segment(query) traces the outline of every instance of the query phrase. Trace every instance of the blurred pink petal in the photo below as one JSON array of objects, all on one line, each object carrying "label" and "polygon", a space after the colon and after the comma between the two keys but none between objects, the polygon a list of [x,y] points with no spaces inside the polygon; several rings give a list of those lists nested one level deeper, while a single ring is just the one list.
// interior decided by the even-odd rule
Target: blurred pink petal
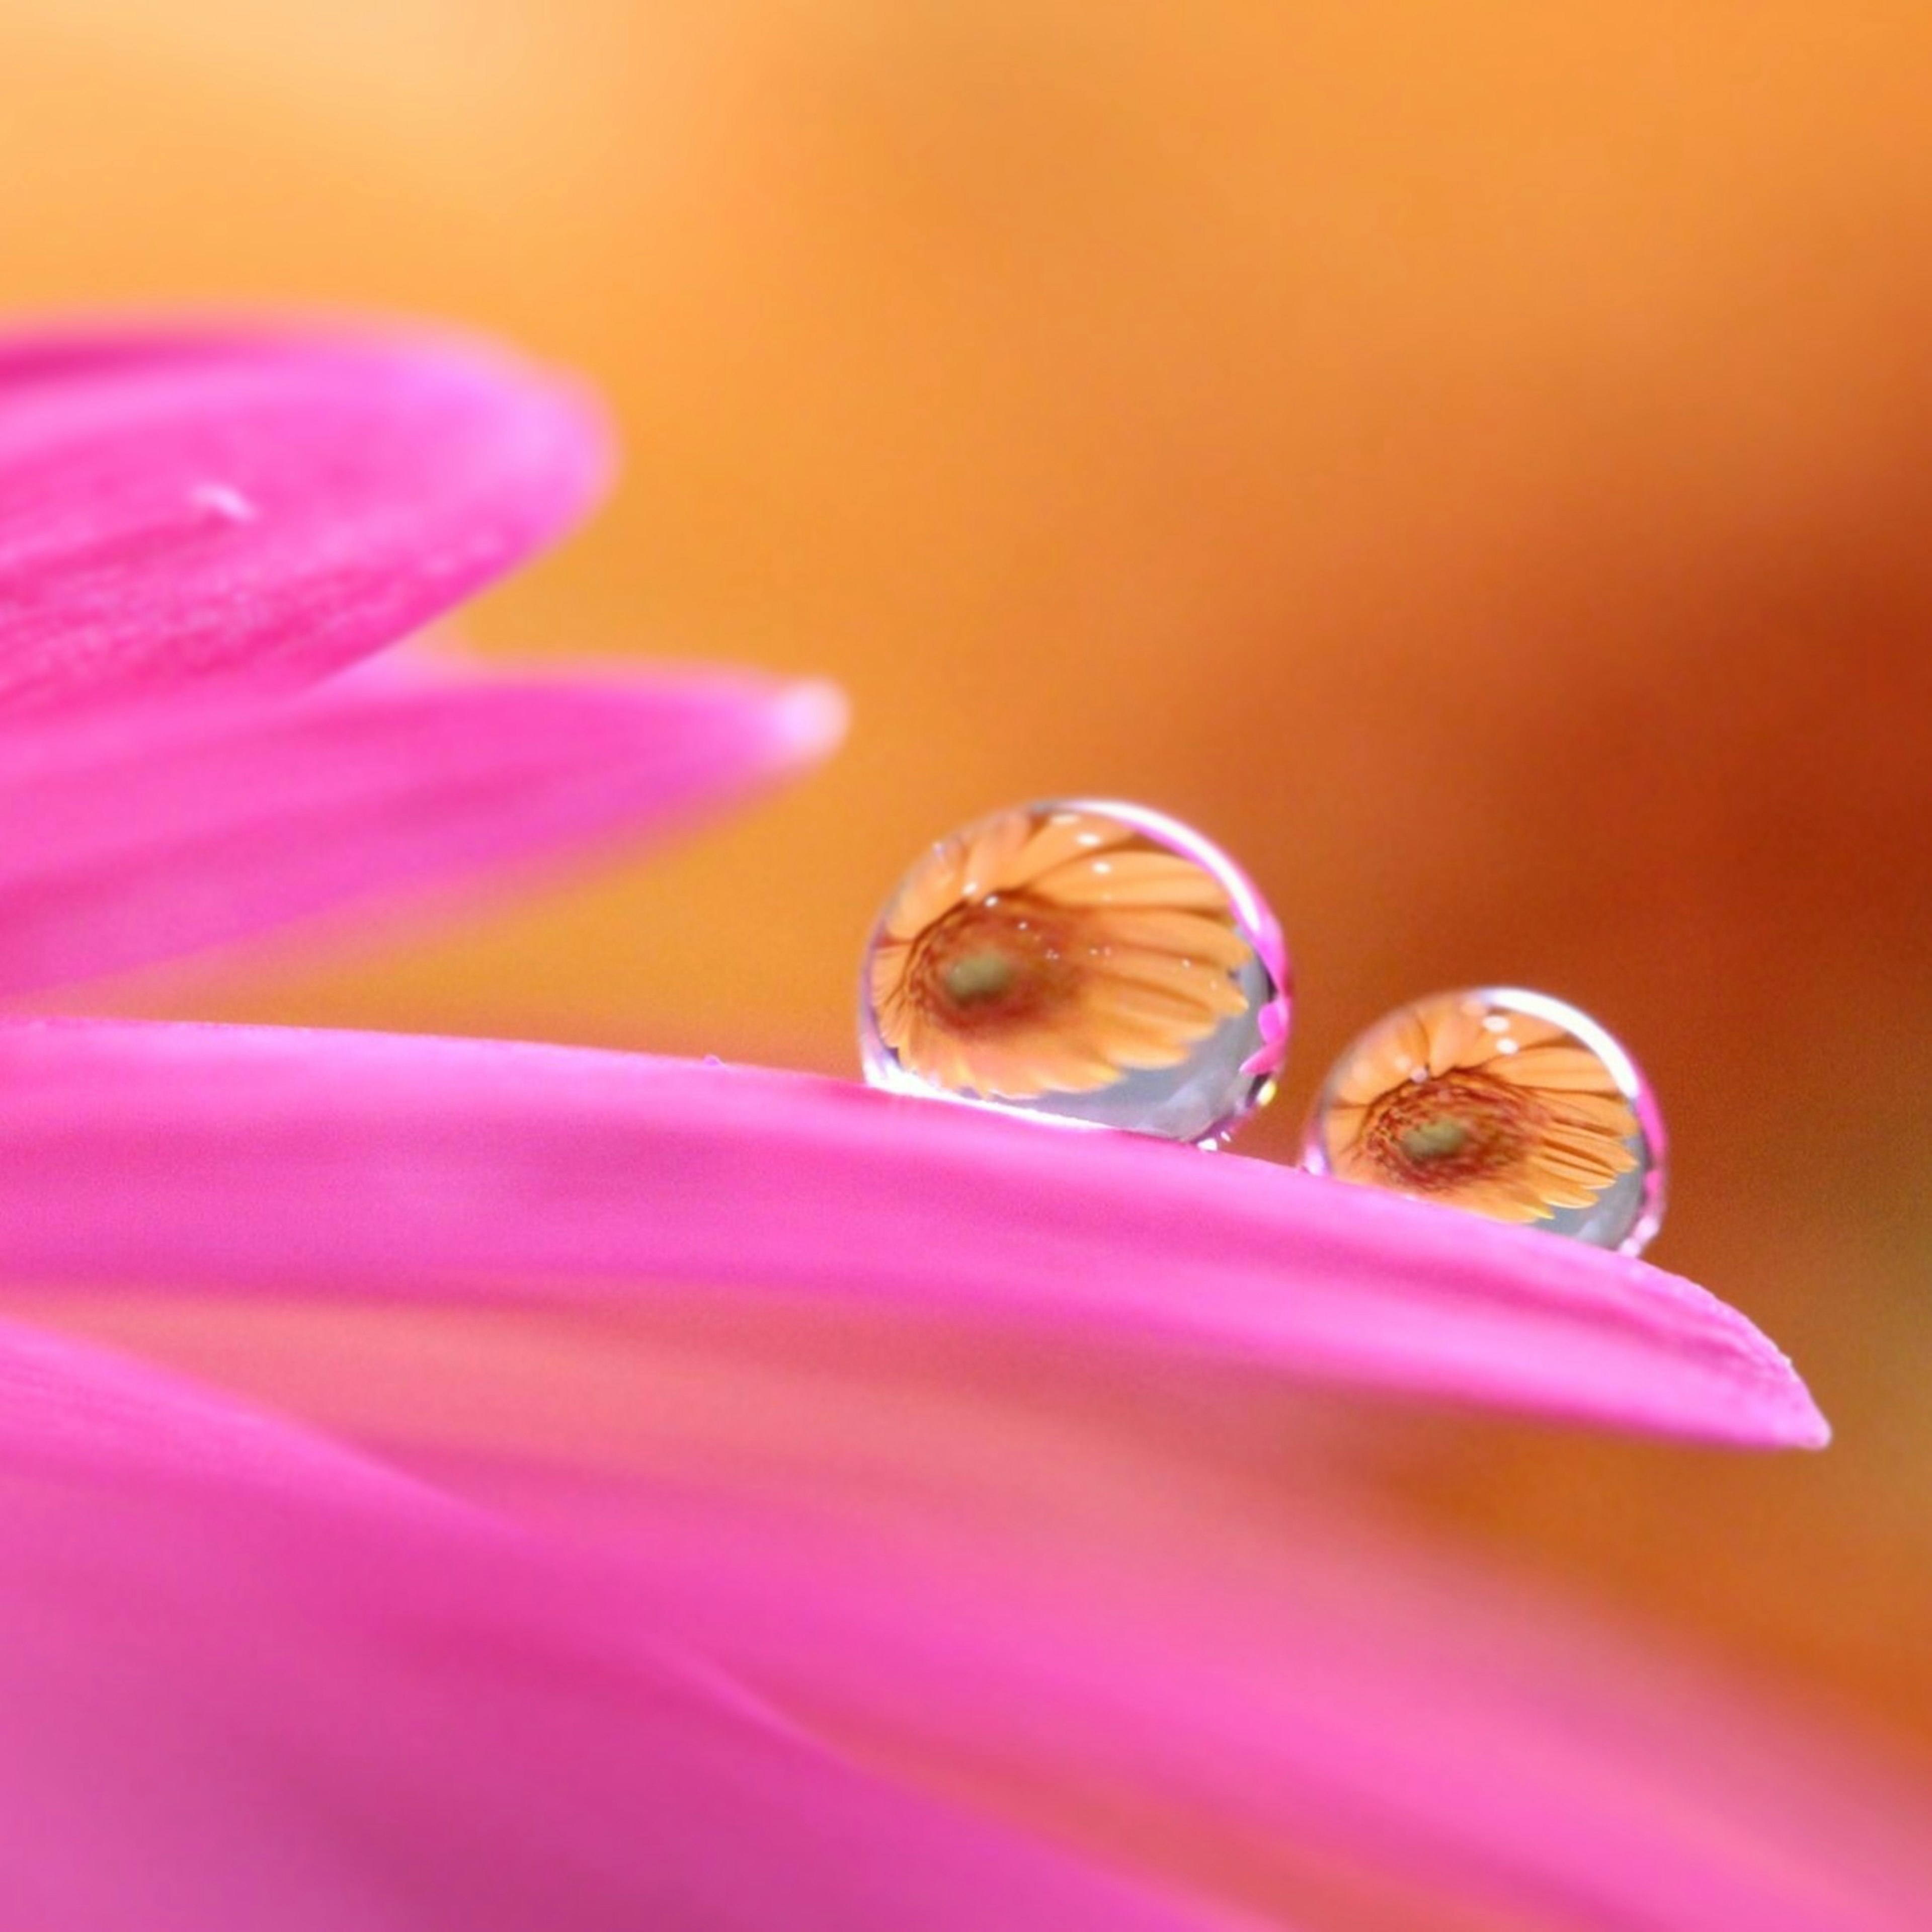
[{"label": "blurred pink petal", "polygon": [[969,1346],[957,1327],[889,1342],[880,1324],[735,1318],[724,1306],[666,1312],[607,1306],[545,1313],[268,1300],[256,1307],[124,1294],[85,1306],[84,1321],[143,1336],[380,1447],[404,1466],[550,1530],[592,1536],[646,1577],[656,1617],[823,1732],[1170,1882],[1198,1883],[1255,1907],[1339,1894],[1365,1907],[1349,1925],[1528,1924],[1671,1932],[1918,1932],[1932,1867],[1923,1792],[1702,1664],[1610,1634],[1561,1600],[1385,1543],[1341,1510],[1348,1493],[1293,1411],[1174,1361],[1096,1375],[1094,1358]]},{"label": "blurred pink petal", "polygon": [[662,1621],[807,1720],[857,1748],[1010,1794],[1049,1792],[1066,1816],[1134,1818],[1095,1832],[1148,1866],[1230,1874],[1255,1864],[1334,1862],[1420,1897],[1531,1914],[1531,1923],[1645,1932],[1918,1932],[1932,1889],[1932,1839],[1923,1794],[1902,1775],[1888,1779],[1827,1732],[1777,1718],[1708,1671],[1607,1633],[1570,1609],[1291,1511],[1292,1542],[1267,1549],[1249,1524],[1174,1525],[1156,1562],[1141,1537],[1084,1546],[1076,1513],[992,1509],[984,1493],[832,1526],[814,1492],[692,1497],[688,1472],[656,1494],[622,1499],[624,1546],[650,1585]]},{"label": "blurred pink petal", "polygon": [[0,341],[0,710],[251,673],[290,683],[308,680],[401,638],[520,562],[569,527],[596,494],[607,464],[596,406],[564,381],[460,338],[309,332],[102,329]]},{"label": "blurred pink petal", "polygon": [[25,829],[0,847],[0,995],[19,993],[220,944],[340,906],[362,909],[411,888],[466,878],[626,834],[662,831],[797,768],[830,749],[841,726],[837,700],[824,688],[710,674],[482,677],[412,670],[336,680],[296,702],[264,704],[247,694],[182,696],[0,727],[0,823]]},{"label": "blurred pink petal", "polygon": [[463,1927],[466,1932],[552,1932],[557,1926],[664,1928],[664,1932],[975,1932],[993,1924],[1040,1932],[1176,1932],[1211,1921],[1170,1910],[1052,1854],[872,1780],[818,1750],[703,1670],[673,1660],[646,1636],[648,1603],[482,1516],[280,1424],[142,1370],[14,1328],[0,1328],[0,1910],[11,1932],[127,1925],[147,1932],[343,1932],[344,1928]]},{"label": "blurred pink petal", "polygon": [[86,1283],[178,1282],[439,1298],[570,1298],[697,1282],[934,1312],[1097,1346],[1215,1359],[1233,1367],[1742,1444],[1816,1446],[1827,1430],[1789,1363],[1742,1316],[1692,1285],[1624,1256],[1248,1160],[1012,1120],[804,1077],[583,1051],[375,1036],[56,1022],[0,1028],[0,1247],[16,1280]]}]

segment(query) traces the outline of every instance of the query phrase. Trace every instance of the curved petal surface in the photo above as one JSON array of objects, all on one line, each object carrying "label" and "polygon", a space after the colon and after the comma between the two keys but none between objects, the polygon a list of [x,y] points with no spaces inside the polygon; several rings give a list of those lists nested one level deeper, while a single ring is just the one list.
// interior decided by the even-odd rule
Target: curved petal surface
[{"label": "curved petal surface", "polygon": [[1174,1536],[1154,1561],[1140,1547],[1082,1550],[1065,1516],[1029,1524],[1054,1542],[1051,1568],[1027,1537],[983,1534],[984,1497],[952,1516],[826,1527],[810,1498],[731,1510],[691,1502],[686,1483],[621,1502],[626,1550],[650,1582],[663,1621],[820,1730],[890,1761],[932,1765],[994,1793],[1054,1793],[1052,1814],[1091,1819],[1094,1839],[1155,1870],[1309,1887],[1310,1873],[1377,1898],[1376,1927],[1440,1923],[1421,1901],[1577,1931],[1916,1932],[1932,1883],[1932,1802],[1818,1726],[1779,1720],[1732,1686],[1523,1590],[1511,1598],[1463,1571],[1303,1516],[1291,1549],[1264,1551],[1251,1534]]},{"label": "curved petal surface", "polygon": [[603,433],[593,406],[560,380],[472,341],[402,334],[387,340],[337,331],[154,330],[140,334],[103,329],[0,341],[0,711],[244,675],[302,682],[403,638],[532,554],[572,525],[597,492],[606,466]]},{"label": "curved petal surface", "polygon": [[654,1618],[848,1749],[920,1773],[1162,1885],[1197,1888],[1248,1912],[1357,1932],[1442,1932],[1450,1924],[1533,1932],[1917,1932],[1932,1873],[1931,1800],[1909,1777],[1703,1661],[1612,1634],[1572,1603],[1385,1541],[1340,1474],[1356,1450],[1359,1407],[1286,1406],[1200,1363],[1100,1358],[964,1332],[764,1306],[610,1304],[524,1310],[269,1296],[241,1304],[181,1292],[48,1296],[43,1310],[283,1402],[447,1488],[536,1526],[594,1542],[646,1580]]},{"label": "curved petal surface", "polygon": [[52,1022],[0,1028],[0,1253],[15,1280],[183,1282],[451,1298],[605,1295],[642,1283],[700,1283],[938,1312],[1101,1346],[1208,1357],[1244,1370],[1546,1413],[1628,1428],[1749,1445],[1819,1444],[1826,1427],[1786,1360],[1742,1316],[1692,1285],[1626,1257],[1250,1160],[900,1098],[824,1079],[572,1049],[367,1035]]},{"label": "curved petal surface", "polygon": [[279,1424],[140,1369],[13,1328],[0,1328],[0,1690],[8,1716],[0,1736],[0,1908],[18,1932],[128,1925],[148,1932],[334,1932],[459,1924],[482,1932],[646,1925],[672,1932],[965,1932],[992,1924],[1060,1932],[1175,1932],[1209,1924],[862,1774],[817,1750],[706,1670],[672,1658],[646,1637],[648,1601],[472,1512]]},{"label": "curved petal surface", "polygon": [[384,670],[336,680],[291,703],[199,694],[68,714],[0,733],[0,823],[22,830],[0,848],[0,995],[20,993],[238,940],[257,931],[628,835],[670,830],[709,807],[785,775],[831,748],[841,727],[838,700],[826,688],[706,674],[478,676]]}]

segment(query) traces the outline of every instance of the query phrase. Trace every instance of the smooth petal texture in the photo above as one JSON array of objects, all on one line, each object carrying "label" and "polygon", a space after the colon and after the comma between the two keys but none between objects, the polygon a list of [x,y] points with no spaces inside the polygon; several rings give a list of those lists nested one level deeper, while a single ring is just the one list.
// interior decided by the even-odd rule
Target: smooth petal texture
[{"label": "smooth petal texture", "polygon": [[706,674],[488,677],[385,665],[283,704],[196,694],[0,728],[0,823],[20,830],[0,846],[0,995],[14,994],[235,940],[266,928],[628,836],[665,830],[829,752],[842,725],[838,700],[826,688]]},{"label": "smooth petal texture", "polygon": [[1202,1881],[1303,1870],[1383,1903],[1362,1922],[1382,1928],[1441,1923],[1421,1900],[1508,1912],[1507,1924],[1645,1932],[1918,1932],[1932,1885],[1932,1806],[1904,1775],[1886,1776],[1819,1727],[1780,1721],[1744,1693],[1666,1652],[1612,1639],[1585,1617],[1526,1588],[1510,1597],[1465,1571],[1303,1518],[1290,1546],[1269,1552],[1249,1532],[1191,1536],[1178,1523],[1156,1558],[1142,1548],[1083,1550],[1068,1516],[1020,1520],[1057,1552],[1050,1567],[1028,1535],[974,1533],[988,1514],[984,1496],[917,1522],[862,1521],[828,1532],[808,1496],[749,1508],[691,1502],[688,1479],[644,1502],[624,1498],[625,1542],[672,1629],[832,1736],[990,1794],[1052,1794],[1047,1819],[1086,1819],[1095,1844],[1126,1849],[1137,1866]]},{"label": "smooth petal texture", "polygon": [[100,330],[0,341],[0,711],[247,675],[290,684],[312,679],[415,631],[554,538],[580,516],[596,493],[607,466],[602,429],[592,404],[560,380],[472,341],[427,335],[361,338],[347,331]]},{"label": "smooth petal texture", "polygon": [[0,1693],[8,1718],[0,1733],[0,1910],[14,1931],[412,1932],[433,1924],[500,1932],[646,1927],[682,1932],[903,1932],[906,1927],[1176,1932],[1211,1921],[1169,1910],[1063,1860],[866,1777],[814,1748],[709,1672],[669,1657],[646,1635],[647,1601],[478,1515],[284,1426],[139,1368],[12,1328],[0,1328]]},{"label": "smooth petal texture", "polygon": [[773,1291],[964,1317],[1091,1346],[1210,1358],[1233,1367],[1737,1444],[1816,1445],[1826,1428],[1789,1364],[1745,1319],[1693,1286],[1624,1257],[1256,1162],[886,1096],[841,1082],[606,1053],[344,1034],[39,1022],[0,1029],[0,1253],[16,1281],[187,1282],[435,1297],[581,1298],[646,1282]]},{"label": "smooth petal texture", "polygon": [[1656,1932],[1917,1932],[1932,1870],[1924,1790],[1704,1663],[1611,1634],[1575,1605],[1382,1540],[1369,1499],[1347,1489],[1339,1404],[1316,1418],[1198,1362],[1117,1363],[972,1339],[961,1325],[825,1320],[797,1309],[619,1303],[550,1310],[126,1293],[44,1298],[41,1309],[272,1398],[480,1504],[610,1550],[644,1581],[654,1629],[676,1633],[817,1731],[1165,1886],[1196,1888],[1273,1922],[1393,1932],[1472,1927]]}]

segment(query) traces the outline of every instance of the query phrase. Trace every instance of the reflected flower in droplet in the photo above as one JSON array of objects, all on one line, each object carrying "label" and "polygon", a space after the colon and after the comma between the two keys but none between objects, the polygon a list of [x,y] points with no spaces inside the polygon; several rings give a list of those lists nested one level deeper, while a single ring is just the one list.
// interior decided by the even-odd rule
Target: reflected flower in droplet
[{"label": "reflected flower in droplet", "polygon": [[1648,1089],[1623,1048],[1593,1020],[1561,1001],[1517,989],[1486,988],[1436,995],[1398,1010],[1357,1039],[1332,1070],[1309,1125],[1304,1161],[1312,1170],[1438,1201],[1506,1222],[1536,1222],[1603,1246],[1638,1252],[1656,1230],[1663,1208],[1662,1130]]},{"label": "reflected flower in droplet", "polygon": [[863,1042],[868,1078],[890,1088],[1012,1105],[1050,1115],[1192,1140],[1217,1138],[1267,1097],[1287,1040],[1286,963],[1276,923],[1231,860],[1184,826],[1136,806],[1066,800],[1013,808],[981,820],[934,845],[900,884],[871,939],[863,975]]}]

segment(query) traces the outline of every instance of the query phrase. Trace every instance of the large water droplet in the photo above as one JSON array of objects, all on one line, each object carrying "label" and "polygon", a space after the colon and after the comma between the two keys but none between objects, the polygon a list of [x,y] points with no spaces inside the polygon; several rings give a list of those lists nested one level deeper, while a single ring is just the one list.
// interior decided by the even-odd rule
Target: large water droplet
[{"label": "large water droplet", "polygon": [[937,843],[901,880],[870,937],[861,980],[861,1046],[866,1079],[891,1090],[966,1100],[1057,1119],[1212,1144],[1272,1094],[1288,1031],[1288,964],[1278,926],[1242,872],[1211,843],[1164,814],[1125,803],[1071,800],[1021,806],[988,817]]},{"label": "large water droplet", "polygon": [[1636,1254],[1656,1232],[1664,1210],[1664,1135],[1653,1094],[1629,1056],[1604,1029],[1574,1007],[1549,997],[1510,988],[1482,988],[1432,996],[1396,1010],[1356,1039],[1331,1070],[1308,1124],[1304,1162],[1310,1170],[1443,1202],[1507,1221],[1528,1222],[1606,1248]]}]

